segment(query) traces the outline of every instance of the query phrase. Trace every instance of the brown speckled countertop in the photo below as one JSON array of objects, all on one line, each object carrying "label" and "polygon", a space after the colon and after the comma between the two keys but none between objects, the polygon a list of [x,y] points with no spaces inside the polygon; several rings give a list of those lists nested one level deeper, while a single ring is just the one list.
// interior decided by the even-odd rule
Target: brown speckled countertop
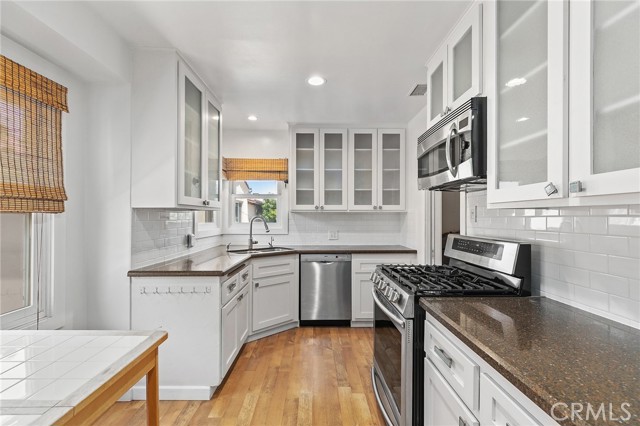
[{"label": "brown speckled countertop", "polygon": [[173,276],[221,276],[233,273],[251,258],[295,254],[346,253],[359,254],[402,253],[415,254],[417,250],[398,245],[319,245],[315,246],[307,245],[286,245],[293,250],[288,251],[251,254],[228,254],[220,247],[208,249],[180,258],[128,271],[128,277]]},{"label": "brown speckled countertop", "polygon": [[[617,323],[544,297],[519,298],[481,297],[459,298],[420,298],[420,305],[431,315],[546,412],[549,413],[554,403],[582,403],[586,407],[589,402],[596,411],[603,402],[608,413],[610,402],[613,417],[623,417],[627,414],[620,408],[622,403],[629,403],[628,411],[634,416],[626,422],[604,421],[602,414],[598,419],[582,420],[577,417],[559,422],[564,425],[640,425],[640,330]],[[563,407],[559,405],[555,411],[559,416]]]}]

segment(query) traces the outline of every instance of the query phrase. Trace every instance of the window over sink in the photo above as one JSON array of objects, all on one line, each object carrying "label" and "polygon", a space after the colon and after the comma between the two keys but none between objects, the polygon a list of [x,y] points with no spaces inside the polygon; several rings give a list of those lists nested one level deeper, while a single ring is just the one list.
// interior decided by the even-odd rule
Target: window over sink
[{"label": "window over sink", "polygon": [[[262,215],[268,224],[272,234],[288,234],[287,188],[284,182],[273,180],[244,180],[242,181],[229,181],[229,204],[227,232],[243,234],[249,232],[249,225],[251,218],[257,215]],[[255,228],[258,235],[261,233],[260,228]]]}]

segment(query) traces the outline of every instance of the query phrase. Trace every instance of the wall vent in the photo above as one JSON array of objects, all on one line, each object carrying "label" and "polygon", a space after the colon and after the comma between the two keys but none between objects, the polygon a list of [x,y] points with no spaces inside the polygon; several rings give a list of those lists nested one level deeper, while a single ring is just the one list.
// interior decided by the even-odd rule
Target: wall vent
[{"label": "wall vent", "polygon": [[427,88],[427,84],[417,84],[412,91],[409,96],[422,96],[426,94]]}]

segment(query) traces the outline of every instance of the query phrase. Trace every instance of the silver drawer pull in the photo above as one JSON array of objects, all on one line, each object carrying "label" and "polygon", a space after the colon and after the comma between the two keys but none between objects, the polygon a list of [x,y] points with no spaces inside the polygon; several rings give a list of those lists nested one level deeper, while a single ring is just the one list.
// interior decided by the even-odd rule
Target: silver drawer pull
[{"label": "silver drawer pull", "polygon": [[246,272],[242,275],[242,279],[243,281],[246,280],[249,274],[250,273]]},{"label": "silver drawer pull", "polygon": [[229,285],[228,286],[228,291],[230,292],[234,290],[236,288],[237,284],[235,282]]},{"label": "silver drawer pull", "polygon": [[459,417],[459,422],[458,426],[467,426],[467,424],[464,419],[460,416]]},{"label": "silver drawer pull", "polygon": [[447,366],[449,368],[451,368],[453,361],[453,359],[447,355],[445,351],[440,348],[436,346],[434,346],[434,350],[435,352]]},{"label": "silver drawer pull", "polygon": [[244,295],[242,293],[237,299],[238,303],[239,302],[243,299]]}]

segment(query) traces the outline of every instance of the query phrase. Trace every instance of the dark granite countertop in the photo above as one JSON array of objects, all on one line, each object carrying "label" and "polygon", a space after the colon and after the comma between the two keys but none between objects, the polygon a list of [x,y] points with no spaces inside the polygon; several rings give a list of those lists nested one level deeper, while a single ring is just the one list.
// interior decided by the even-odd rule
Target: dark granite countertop
[{"label": "dark granite countertop", "polygon": [[256,253],[258,254],[230,254],[225,252],[223,247],[217,247],[205,250],[180,258],[128,271],[128,277],[175,276],[222,276],[234,273],[251,258],[297,254],[343,253],[362,254],[391,253],[408,253],[415,254],[417,250],[398,245],[333,245],[329,246],[293,245],[286,245],[291,251]]},{"label": "dark granite countertop", "polygon": [[[582,403],[585,407],[580,420],[577,415],[559,423],[563,425],[640,425],[640,330],[617,323],[576,308],[542,297],[519,298],[479,297],[458,298],[420,298],[420,304],[423,308],[548,414],[555,403]],[[596,419],[585,420],[587,402],[597,411],[601,403],[605,403],[605,411],[609,413],[609,403],[614,418],[624,418],[627,414],[620,406],[624,403],[630,404],[627,409],[633,417],[626,422],[610,420],[605,421],[602,414]],[[554,411],[561,418],[564,405],[559,405]],[[568,408],[564,413],[570,415]]]}]

